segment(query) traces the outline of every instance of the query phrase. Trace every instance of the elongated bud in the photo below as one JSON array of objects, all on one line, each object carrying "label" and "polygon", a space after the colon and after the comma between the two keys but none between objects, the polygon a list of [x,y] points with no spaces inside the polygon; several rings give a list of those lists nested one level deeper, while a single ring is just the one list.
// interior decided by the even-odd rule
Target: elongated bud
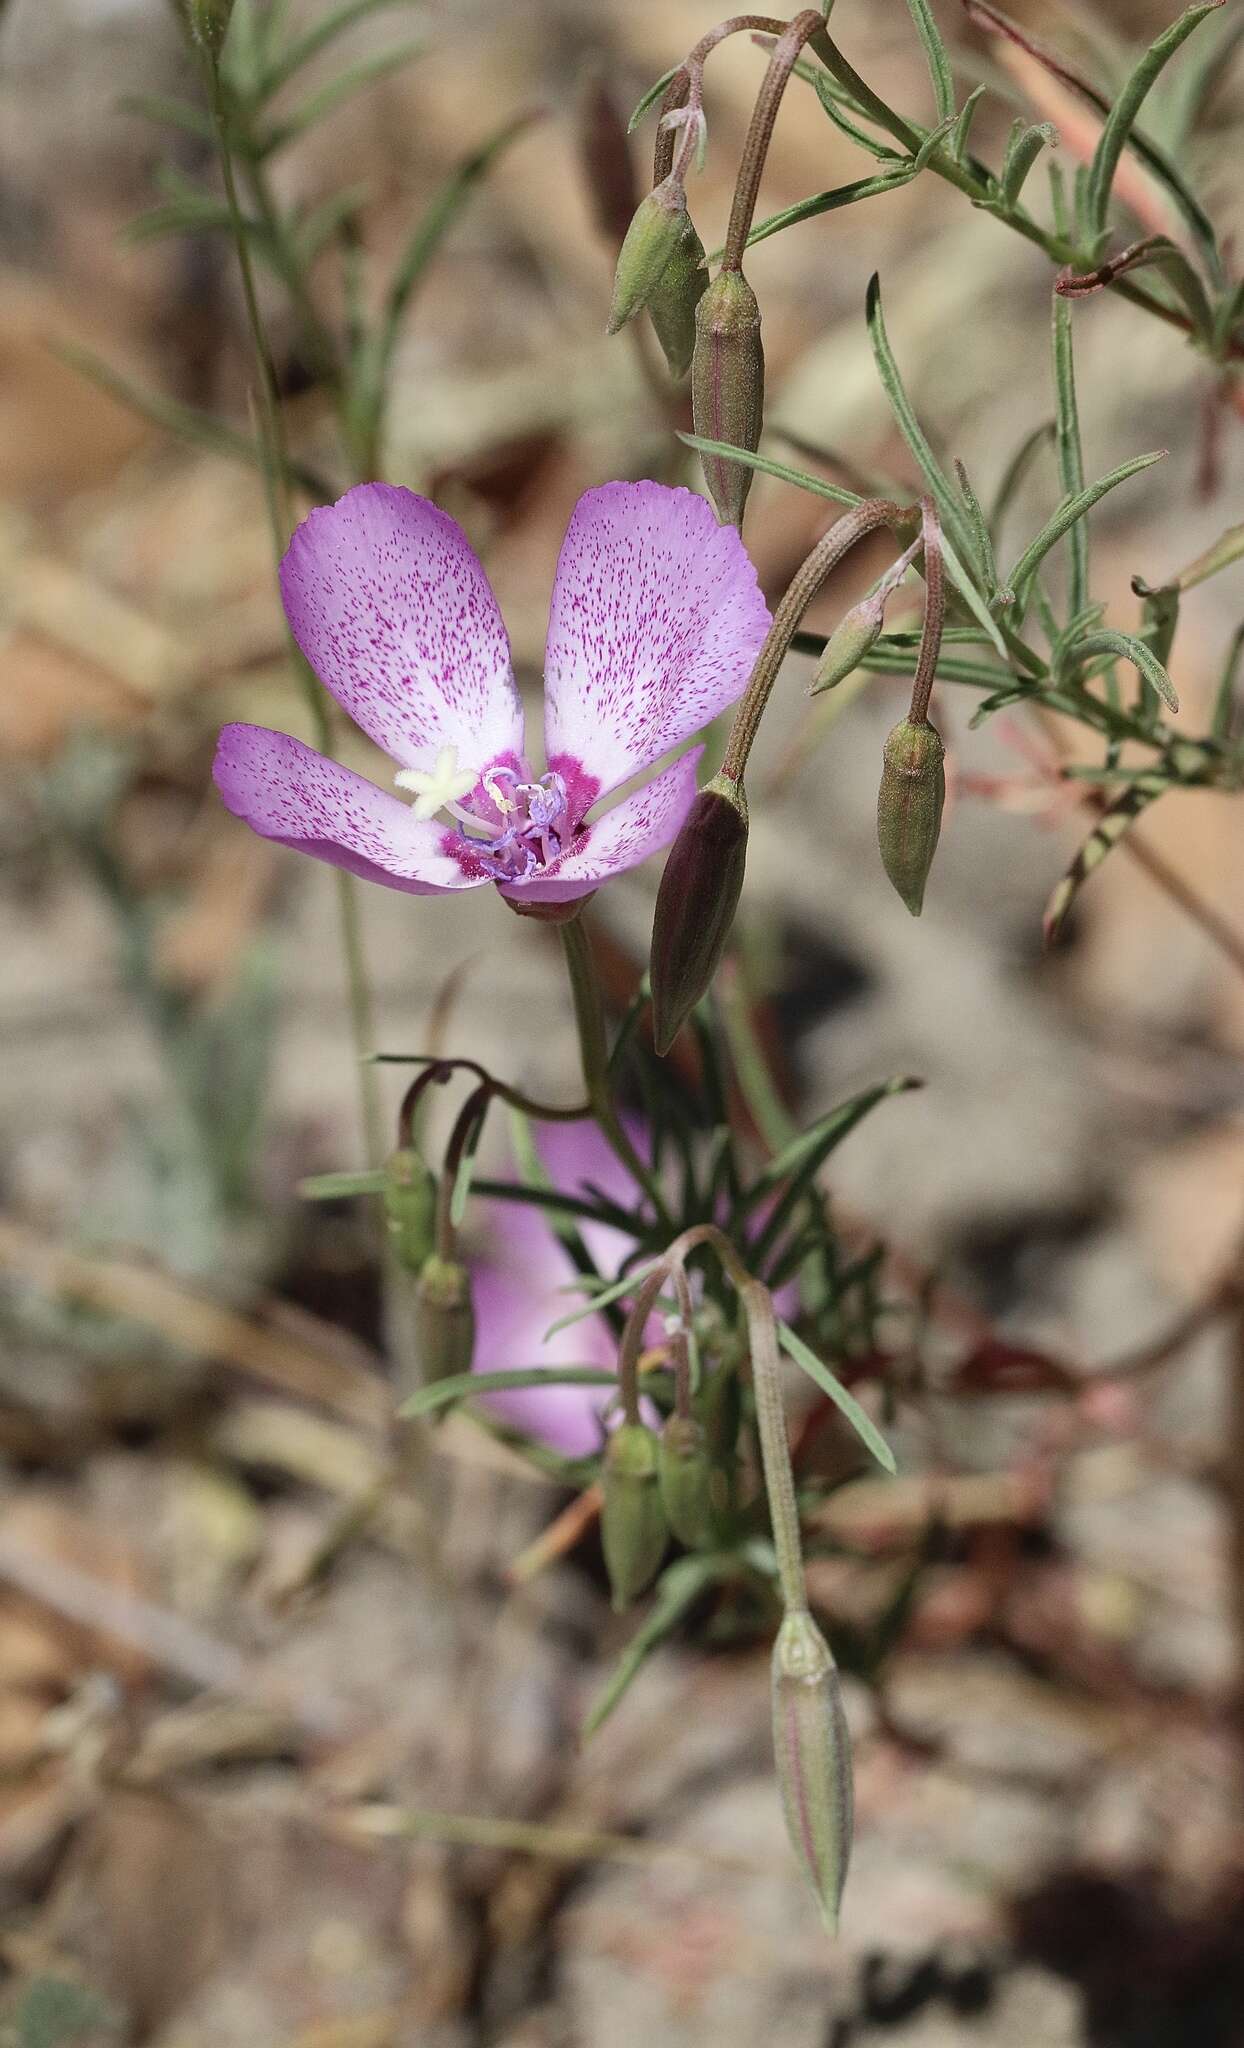
[{"label": "elongated bud", "polygon": [[415,1289],[415,1328],[422,1378],[425,1384],[466,1373],[471,1369],[474,1350],[475,1326],[469,1273],[461,1263],[434,1253],[425,1260]]},{"label": "elongated bud", "polygon": [[[696,340],[692,363],[692,403],[694,431],[702,437],[722,441],[754,452],[758,448],[763,420],[764,368],[760,313],[755,295],[740,271],[721,271],[703,293],[696,310]],[[740,525],[753,474],[747,466],[720,456],[700,455],[706,482],[721,524]]]},{"label": "elongated bud", "polygon": [[655,908],[650,961],[653,1037],[658,1054],[665,1055],[688,1015],[710,986],[733,921],[744,878],[748,832],[748,807],[742,785],[719,773],[697,795],[667,858]]},{"label": "elongated bud", "polygon": [[679,245],[687,219],[685,193],[671,176],[644,196],[634,214],[619,253],[607,331],[613,335],[649,301]]},{"label": "elongated bud", "polygon": [[397,1260],[407,1270],[420,1273],[432,1250],[437,1193],[435,1177],[414,1147],[401,1147],[386,1160],[383,1198],[386,1224]]},{"label": "elongated bud", "polygon": [[853,1788],[849,1732],[842,1707],[838,1674],[830,1648],[806,1609],[787,1611],[774,1646],[772,1666],[772,1694],[775,1758],[789,1836],[831,1933],[837,1932],[839,1908],[851,1849],[853,1822]]},{"label": "elongated bud", "polygon": [[945,795],[944,746],[936,728],[926,721],[914,722],[908,717],[893,728],[885,743],[878,806],[878,842],[885,871],[910,912],[917,917],[921,912],[926,884],[938,842]]},{"label": "elongated bud", "polygon": [[658,1480],[658,1456],[656,1438],[640,1423],[624,1423],[610,1436],[604,1458],[601,1524],[602,1543],[615,1609],[622,1612],[650,1584],[658,1569],[667,1544],[668,1534]]},{"label": "elongated bud", "polygon": [[704,247],[689,214],[684,213],[682,230],[667,265],[648,299],[648,312],[672,377],[682,380],[691,365],[696,341],[696,309],[709,284]]},{"label": "elongated bud", "polygon": [[878,639],[884,619],[884,607],[874,596],[863,600],[846,613],[830,636],[823,651],[810,687],[810,695],[815,696],[838,685],[853,672]]},{"label": "elongated bud", "polygon": [[681,1543],[693,1548],[707,1543],[711,1533],[711,1469],[706,1433],[702,1425],[691,1417],[674,1414],[667,1419],[659,1439],[658,1464],[661,1497],[669,1527]]}]

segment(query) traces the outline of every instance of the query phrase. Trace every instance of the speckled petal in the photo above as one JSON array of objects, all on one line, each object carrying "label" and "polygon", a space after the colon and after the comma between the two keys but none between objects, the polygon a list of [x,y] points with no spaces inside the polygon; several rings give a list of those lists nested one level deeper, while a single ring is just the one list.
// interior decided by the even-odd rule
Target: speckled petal
[{"label": "speckled petal", "polygon": [[443,848],[449,836],[439,824],[418,821],[407,804],[341,764],[331,761],[291,736],[247,724],[232,724],[221,732],[213,771],[216,785],[227,807],[260,834],[368,879],[409,893],[432,894],[476,886],[481,877],[470,875]]},{"label": "speckled petal", "polygon": [[518,902],[565,902],[594,891],[606,878],[636,866],[675,837],[696,793],[696,769],[704,749],[698,746],[590,825],[568,852],[532,880],[502,888],[502,894]]},{"label": "speckled petal", "polygon": [[546,751],[550,761],[561,755],[575,756],[606,793],[698,731],[740,695],[770,621],[751,561],[735,529],[718,525],[710,504],[686,490],[643,482],[612,483],[585,493],[574,510],[561,551],[552,601],[546,655]]},{"label": "speckled petal", "polygon": [[313,510],[296,530],[280,568],[285,612],[298,645],[326,687],[367,735],[403,766],[432,773],[441,748],[456,747],[458,766],[479,773],[499,757],[523,752],[523,722],[505,627],[484,571],[459,525],[431,502],[401,487],[377,483],[356,486],[333,505]]}]

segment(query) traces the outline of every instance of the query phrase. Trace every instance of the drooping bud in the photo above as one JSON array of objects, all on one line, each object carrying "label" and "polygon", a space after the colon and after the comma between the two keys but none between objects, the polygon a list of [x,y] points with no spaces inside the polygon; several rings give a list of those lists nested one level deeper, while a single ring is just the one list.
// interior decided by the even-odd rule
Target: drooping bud
[{"label": "drooping bud", "polygon": [[658,1458],[660,1492],[668,1525],[680,1542],[692,1548],[706,1544],[711,1534],[711,1467],[706,1433],[702,1425],[691,1417],[674,1414],[668,1418],[659,1437]]},{"label": "drooping bud", "polygon": [[827,640],[810,687],[810,695],[815,696],[838,685],[853,672],[878,639],[884,619],[884,605],[873,596],[864,599],[845,614]]},{"label": "drooping bud", "polygon": [[585,185],[597,227],[615,250],[624,240],[639,199],[625,120],[615,100],[602,65],[594,65],[582,79],[576,107],[576,142]]},{"label": "drooping bud", "polygon": [[787,1611],[773,1649],[772,1694],[775,1758],[789,1836],[831,1933],[837,1932],[839,1908],[852,1844],[853,1794],[850,1742],[833,1655],[820,1630],[805,1609]]},{"label": "drooping bud", "polygon": [[437,1193],[435,1178],[414,1147],[401,1147],[386,1160],[383,1197],[386,1225],[397,1261],[409,1271],[421,1273],[432,1250]]},{"label": "drooping bud", "polygon": [[474,1350],[475,1324],[469,1273],[461,1263],[434,1253],[425,1260],[415,1289],[415,1329],[422,1379],[425,1384],[467,1373],[471,1369]]},{"label": "drooping bud", "polygon": [[602,1545],[616,1611],[623,1611],[652,1582],[664,1554],[668,1533],[658,1480],[658,1457],[656,1439],[642,1423],[623,1423],[610,1437],[604,1454],[601,1523]]},{"label": "drooping bud", "polygon": [[[696,310],[696,340],[692,363],[692,403],[694,430],[698,435],[753,451],[758,448],[763,420],[764,368],[760,313],[756,296],[739,270],[721,271],[703,293]],[[700,455],[706,482],[721,524],[740,525],[753,474],[747,466],[720,456]]]},{"label": "drooping bud", "polygon": [[693,1007],[708,990],[733,922],[744,878],[748,833],[748,806],[742,785],[719,773],[698,793],[668,856],[657,896],[650,954],[653,1038],[658,1054],[664,1056]]},{"label": "drooping bud", "polygon": [[613,335],[648,303],[680,243],[687,220],[685,192],[672,175],[644,196],[634,214],[619,253],[607,331]]},{"label": "drooping bud", "polygon": [[666,266],[648,300],[648,313],[673,378],[681,380],[691,365],[696,341],[696,309],[708,286],[705,249],[689,214],[684,213],[682,231]]},{"label": "drooping bud", "polygon": [[907,717],[893,728],[885,743],[878,806],[878,843],[886,873],[910,912],[917,917],[921,912],[926,884],[937,846],[945,797],[944,747],[938,731],[927,720],[916,722]]}]

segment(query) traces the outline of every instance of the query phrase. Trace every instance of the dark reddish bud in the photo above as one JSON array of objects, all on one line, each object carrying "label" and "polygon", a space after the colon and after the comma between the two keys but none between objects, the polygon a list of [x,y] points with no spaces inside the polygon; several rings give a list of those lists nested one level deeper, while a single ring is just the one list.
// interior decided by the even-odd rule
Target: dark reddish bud
[{"label": "dark reddish bud", "polygon": [[707,991],[721,957],[734,917],[744,878],[748,832],[748,808],[743,787],[720,773],[698,793],[668,856],[657,897],[651,945],[650,976],[654,1044],[659,1055],[665,1055],[690,1012]]}]

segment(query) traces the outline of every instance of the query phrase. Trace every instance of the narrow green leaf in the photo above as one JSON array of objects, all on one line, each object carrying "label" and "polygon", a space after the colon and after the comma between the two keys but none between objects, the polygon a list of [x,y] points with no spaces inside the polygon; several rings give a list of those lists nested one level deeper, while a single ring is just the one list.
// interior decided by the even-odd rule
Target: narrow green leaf
[{"label": "narrow green leaf", "polygon": [[974,580],[943,530],[942,539],[942,554],[948,578],[999,653],[1006,659],[1010,651],[984,597],[978,589]]},{"label": "narrow green leaf", "polygon": [[480,1176],[472,1182],[477,1195],[541,1208],[552,1216],[577,1217],[626,1231],[628,1235],[635,1235],[635,1216],[622,1208],[599,1197],[593,1198],[566,1193],[548,1184],[536,1185],[502,1181]]},{"label": "narrow green leaf", "polygon": [[1009,586],[1019,597],[1041,561],[1071,527],[1111,490],[1163,459],[1166,450],[1159,450],[1131,459],[1060,505],[1019,558],[1008,580]]},{"label": "narrow green leaf", "polygon": [[842,94],[835,81],[822,69],[813,66],[796,67],[799,74],[809,76],[816,90],[823,109],[836,128],[879,161],[896,164],[906,161],[890,147],[858,126],[849,114]]},{"label": "narrow green leaf", "polygon": [[412,0],[346,0],[344,4],[330,10],[320,17],[307,31],[269,59],[261,68],[259,89],[261,98],[267,99],[292,79],[296,73],[340,35],[358,22],[376,13],[397,6],[408,8]]},{"label": "narrow green leaf", "polygon": [[677,437],[686,445],[699,451],[728,457],[758,471],[807,491],[817,496],[848,508],[854,508],[862,502],[861,496],[812,475],[728,443],[717,441],[688,432],[680,432]]},{"label": "narrow green leaf", "polygon": [[1244,557],[1244,521],[1227,529],[1215,542],[1180,573],[1176,580],[1179,590],[1187,591]]},{"label": "narrow green leaf", "polygon": [[209,115],[201,106],[178,97],[149,94],[125,95],[118,102],[120,111],[147,119],[159,125],[171,127],[201,140],[214,140],[214,129]]},{"label": "narrow green leaf", "polygon": [[951,115],[926,134],[911,160],[911,165],[913,176],[924,170],[942,143],[948,139],[955,125],[955,116]]},{"label": "narrow green leaf", "polygon": [[898,159],[895,170],[856,180],[797,202],[757,223],[749,233],[747,247],[752,247],[793,226],[826,213],[897,190],[911,182],[920,167],[915,161]]},{"label": "narrow green leaf", "polygon": [[650,109],[663,94],[682,66],[677,64],[665,72],[643,95],[631,115],[628,124],[628,133],[633,133]]},{"label": "narrow green leaf", "polygon": [[1007,146],[999,182],[1004,203],[1010,209],[1017,207],[1024,184],[1043,148],[1058,146],[1058,130],[1049,122],[1028,126],[1020,118],[1014,125]]},{"label": "narrow green leaf", "polygon": [[1131,134],[1142,103],[1166,64],[1202,21],[1224,4],[1224,0],[1200,0],[1200,4],[1192,5],[1153,42],[1133,70],[1109,112],[1089,170],[1087,208],[1091,230],[1103,237],[1107,228],[1112,187],[1121,154]]},{"label": "narrow green leaf", "polygon": [[1022,485],[1035,458],[1041,450],[1056,434],[1056,423],[1051,420],[1042,423],[1025,437],[1008,464],[999,483],[989,515],[989,526],[992,533],[997,533]]},{"label": "narrow green leaf", "polygon": [[652,1604],[587,1715],[582,1729],[582,1741],[589,1740],[613,1711],[653,1650],[670,1634],[687,1611],[713,1581],[723,1575],[723,1561],[709,1557],[695,1556],[682,1558],[667,1568],[657,1583]]},{"label": "narrow green leaf", "polygon": [[1229,743],[1233,737],[1239,673],[1244,652],[1244,623],[1235,628],[1215,698],[1212,725],[1212,732],[1215,739],[1224,744]]},{"label": "narrow green leaf", "polygon": [[310,266],[320,252],[339,232],[343,226],[360,212],[369,198],[370,188],[367,184],[357,183],[330,194],[321,202],[307,211],[297,222],[293,232],[300,260],[304,267]]},{"label": "narrow green leaf", "polygon": [[336,1200],[354,1196],[381,1194],[386,1189],[387,1179],[384,1170],[361,1170],[332,1172],[306,1177],[298,1182],[296,1191],[300,1199],[314,1201]]},{"label": "narrow green leaf", "polygon": [[[1084,472],[1074,371],[1071,308],[1065,299],[1055,294],[1053,308],[1053,361],[1056,404],[1055,445],[1063,496],[1071,500],[1084,490]],[[1081,518],[1068,531],[1070,568],[1068,610],[1073,616],[1085,606],[1089,585],[1089,541],[1087,521]]]},{"label": "narrow green leaf", "polygon": [[877,369],[898,426],[938,506],[944,530],[961,560],[972,562],[972,537],[963,509],[950,482],[935,457],[906,392],[888,338],[883,317],[879,276],[874,272],[866,291],[866,321]]},{"label": "narrow green leaf", "polygon": [[[50,344],[54,355],[142,416],[183,441],[259,470],[263,465],[263,454],[251,437],[207,414],[160,393],[152,392],[120,373],[91,351],[76,343],[60,340]],[[326,481],[297,461],[289,462],[290,479],[315,502],[327,502],[335,492]]]},{"label": "narrow green leaf", "polygon": [[1171,786],[1162,775],[1151,773],[1136,780],[1109,804],[1049,898],[1043,921],[1044,942],[1048,946],[1054,943],[1082,886],[1141,814]]},{"label": "narrow green leaf", "polygon": [[951,140],[951,153],[956,163],[962,165],[968,153],[971,127],[982,98],[988,88],[982,82],[973,89],[960,111]]},{"label": "narrow green leaf", "polygon": [[[181,200],[168,201],[147,210],[127,223],[120,231],[119,238],[123,246],[137,248],[173,237],[224,231],[232,225],[232,217],[226,202],[205,197],[199,201]],[[256,221],[243,219],[242,226],[249,239],[257,246],[262,239],[262,230]]]},{"label": "narrow green leaf", "polygon": [[488,1393],[555,1385],[590,1387],[616,1387],[616,1374],[594,1367],[551,1364],[543,1367],[522,1368],[493,1372],[470,1372],[435,1381],[421,1388],[401,1405],[397,1412],[402,1418],[413,1419]]},{"label": "narrow green leaf", "polygon": [[897,1473],[897,1462],[887,1442],[860,1403],[786,1323],[778,1322],[778,1337],[782,1348],[841,1412],[878,1463],[891,1475]]},{"label": "narrow green leaf", "polygon": [[1177,696],[1166,669],[1146,642],[1134,636],[1112,629],[1104,629],[1087,635],[1077,643],[1073,651],[1077,663],[1106,654],[1114,655],[1131,663],[1173,713],[1178,713],[1179,708]]},{"label": "narrow green leaf", "polygon": [[373,53],[333,77],[306,97],[287,119],[277,122],[259,138],[257,154],[262,158],[269,157],[326,119],[359,91],[399,70],[425,49],[426,38],[412,38],[387,50]]},{"label": "narrow green leaf", "polygon": [[952,69],[946,48],[927,0],[908,0],[909,11],[924,49],[935,99],[938,122],[953,121],[956,116],[955,94]]},{"label": "narrow green leaf", "polygon": [[954,465],[956,477],[972,528],[978,558],[984,567],[986,593],[991,600],[997,591],[997,575],[991,536],[981,507],[963,462],[956,457]]},{"label": "narrow green leaf", "polygon": [[868,1088],[833,1109],[783,1147],[762,1169],[746,1193],[742,1207],[745,1213],[782,1182],[796,1177],[801,1188],[839,1144],[878,1103],[891,1096],[918,1088],[923,1084],[915,1077],[904,1075],[894,1077]]},{"label": "narrow green leaf", "polygon": [[456,1230],[461,1226],[470,1192],[478,1150],[486,1122],[488,1103],[486,1098],[471,1122],[463,1143],[455,1175],[450,1204],[450,1220]]},{"label": "narrow green leaf", "polygon": [[401,327],[420,281],[465,204],[503,151],[542,116],[530,109],[508,118],[490,138],[470,152],[452,171],[425,207],[397,262],[389,284],[373,347],[360,366],[361,403],[374,409],[382,404]]},{"label": "narrow green leaf", "polygon": [[593,1289],[590,1299],[578,1308],[552,1323],[544,1333],[545,1342],[560,1332],[605,1307],[633,1293],[638,1285],[657,1263],[656,1259],[650,1259],[636,1266],[624,1277],[600,1289]]},{"label": "narrow green leaf", "polygon": [[68,1978],[42,1974],[28,1984],[14,2018],[12,2038],[16,2048],[68,2048],[88,2035],[97,2040],[102,2030],[119,2038],[123,2017],[92,1990]]}]

